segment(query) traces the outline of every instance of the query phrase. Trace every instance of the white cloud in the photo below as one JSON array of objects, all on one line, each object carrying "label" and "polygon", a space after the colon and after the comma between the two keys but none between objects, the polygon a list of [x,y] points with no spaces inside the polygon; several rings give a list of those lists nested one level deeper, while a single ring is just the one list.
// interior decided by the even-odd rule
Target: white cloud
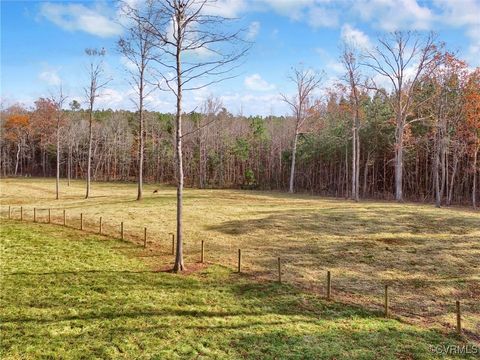
[{"label": "white cloud", "polygon": [[480,24],[480,3],[475,0],[434,0],[434,2],[442,11],[442,20],[447,23],[457,26]]},{"label": "white cloud", "polygon": [[286,16],[295,21],[307,21],[312,27],[332,27],[337,25],[338,21],[338,14],[330,7],[325,6],[332,0],[218,0],[217,2],[208,6],[207,13],[214,15],[229,17],[239,17],[242,13],[259,11],[262,12],[273,11],[283,16]]},{"label": "white cloud", "polygon": [[260,22],[256,21],[250,23],[247,34],[247,39],[255,39],[259,32],[261,27]]},{"label": "white cloud", "polygon": [[247,9],[247,4],[245,0],[219,0],[214,3],[207,3],[206,8],[206,12],[210,15],[220,16],[228,18],[233,18],[238,17],[240,13]]},{"label": "white cloud", "polygon": [[356,45],[361,48],[366,49],[371,47],[370,39],[365,33],[360,30],[355,28],[348,24],[342,25],[341,34],[341,39],[348,44]]},{"label": "white cloud", "polygon": [[101,93],[97,101],[97,108],[110,108],[114,109],[119,108],[131,108],[131,105],[127,107],[127,101],[130,101],[129,98],[131,91],[125,93],[120,91],[113,88],[106,88],[101,91]]},{"label": "white cloud", "polygon": [[469,54],[470,61],[479,65],[480,49],[480,2],[473,0],[435,0],[434,2],[441,10],[440,20],[444,23],[456,27],[462,27],[466,28],[465,34],[470,39]]},{"label": "white cloud", "polygon": [[57,70],[48,68],[41,72],[40,72],[38,76],[41,81],[46,83],[48,85],[53,86],[57,86],[61,84],[61,79],[57,72]]},{"label": "white cloud", "polygon": [[315,2],[315,0],[262,0],[259,2],[262,2],[270,8],[282,15],[287,16],[295,20],[301,20],[304,16],[303,12],[305,8],[311,7]]},{"label": "white cloud", "polygon": [[246,77],[244,81],[245,86],[249,89],[255,91],[270,91],[274,89],[275,89],[275,85],[271,84],[266,81],[258,74],[253,74],[251,75]]},{"label": "white cloud", "polygon": [[82,31],[100,37],[109,37],[119,35],[122,31],[122,27],[106,15],[101,14],[102,9],[98,8],[92,9],[81,4],[61,4],[45,2],[40,7],[40,15],[62,28],[69,31]]},{"label": "white cloud", "polygon": [[332,9],[328,9],[321,7],[314,7],[309,10],[308,15],[308,21],[307,19],[308,24],[314,28],[325,27],[337,27],[339,20],[339,16],[337,12]]},{"label": "white cloud", "polygon": [[137,71],[138,69],[134,62],[129,59],[126,57],[122,55],[121,57],[120,55],[120,63],[128,69],[128,70],[133,71]]},{"label": "white cloud", "polygon": [[335,62],[331,61],[326,64],[327,69],[334,73],[341,74],[345,73],[345,69],[341,62]]},{"label": "white cloud", "polygon": [[247,116],[252,115],[259,115],[263,116],[274,115],[284,115],[290,112],[287,105],[282,100],[281,96],[277,93],[266,93],[261,95],[245,94],[236,92],[234,93],[222,93],[219,98],[227,109],[234,114],[242,114]]},{"label": "white cloud", "polygon": [[357,0],[353,6],[353,10],[359,13],[364,20],[369,21],[382,30],[389,31],[413,29],[418,30],[426,30],[430,29],[435,18],[431,9],[426,6],[422,6],[415,0]]}]

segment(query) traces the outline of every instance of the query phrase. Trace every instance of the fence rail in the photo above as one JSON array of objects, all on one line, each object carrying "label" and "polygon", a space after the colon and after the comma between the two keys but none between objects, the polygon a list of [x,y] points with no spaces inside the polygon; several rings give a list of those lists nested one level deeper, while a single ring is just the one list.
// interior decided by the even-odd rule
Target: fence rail
[{"label": "fence rail", "polygon": [[[90,233],[131,242],[146,249],[149,243],[154,243],[158,244],[160,239],[152,237],[150,233],[147,240],[147,227],[143,227],[143,233],[140,235],[132,229],[128,229],[128,223],[120,221],[115,224],[111,222],[107,223],[104,217],[100,216],[97,221],[85,217],[83,212],[72,214],[65,209],[56,209],[35,207],[28,209],[22,206],[14,207],[10,205],[8,208],[8,213],[7,217],[9,220],[32,221],[35,223],[44,223],[57,225],[76,229]],[[395,310],[391,305],[394,300],[395,293],[390,292],[393,287],[391,281],[389,284],[379,283],[379,288],[383,287],[383,304],[382,308],[383,316],[387,318],[393,315],[402,315],[400,310],[398,314],[393,311]],[[454,328],[457,335],[462,336],[467,332],[462,327],[462,314],[461,299],[453,300],[455,324],[446,324],[450,328]],[[331,270],[326,270],[326,279],[322,293],[328,301],[338,300],[342,301],[342,297],[336,297],[332,291],[334,283]],[[288,268],[288,262],[285,262],[281,257],[277,257],[277,283],[285,283],[284,276]],[[248,274],[242,263],[244,256],[241,249],[237,249],[238,252],[236,265],[238,274]],[[206,240],[201,240],[199,254],[199,263],[206,263]],[[165,254],[175,255],[175,234],[170,232],[171,238],[171,251],[165,251]],[[4,212],[2,206],[1,213],[2,218]],[[231,262],[226,266],[232,266]],[[226,264],[217,263],[221,266]],[[167,244],[164,248],[167,250]],[[275,273],[272,268],[272,274]],[[473,334],[476,339],[477,335]],[[165,238],[165,242],[169,241]]]}]

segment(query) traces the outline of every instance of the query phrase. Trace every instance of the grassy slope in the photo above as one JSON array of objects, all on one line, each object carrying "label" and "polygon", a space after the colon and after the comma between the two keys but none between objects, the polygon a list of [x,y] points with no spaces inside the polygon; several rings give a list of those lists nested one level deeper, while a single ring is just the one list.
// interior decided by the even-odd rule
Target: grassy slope
[{"label": "grassy slope", "polygon": [[430,345],[458,344],[455,340],[425,329],[382,318],[355,307],[328,303],[313,295],[301,292],[287,285],[253,282],[222,267],[214,266],[194,275],[182,276],[152,271],[139,256],[141,252],[135,245],[49,225],[2,221],[0,230],[2,262],[1,269],[1,359],[52,357],[59,358],[155,358],[159,359],[182,358],[285,358],[426,359],[435,357],[429,349]]},{"label": "grassy slope", "polygon": [[[185,195],[185,234],[187,267],[199,260],[200,240],[206,240],[206,260],[235,267],[237,248],[242,248],[245,271],[263,279],[275,280],[276,258],[282,256],[285,282],[296,284],[320,294],[324,292],[325,272],[331,269],[333,276],[333,290],[336,299],[377,310],[381,308],[383,285],[388,282],[391,287],[393,313],[411,321],[453,332],[455,323],[454,306],[456,298],[461,300],[466,332],[471,339],[480,340],[480,214],[467,209],[451,208],[437,209],[430,205],[406,204],[367,201],[356,204],[349,201],[267,192],[187,189]],[[148,227],[149,245],[143,259],[153,266],[161,267],[170,266],[173,259],[170,254],[170,234],[175,228],[175,188],[145,185],[145,199],[141,202],[135,201],[136,191],[135,184],[110,183],[93,183],[93,198],[84,200],[84,181],[74,181],[69,188],[62,181],[60,201],[54,201],[54,179],[7,179],[0,182],[2,195],[0,201],[4,205],[16,205],[14,216],[18,217],[19,204],[24,206],[26,219],[32,220],[34,206],[45,209],[51,207],[54,220],[61,223],[62,209],[67,209],[68,223],[78,228],[80,211],[84,213],[86,228],[93,232],[98,230],[98,216],[103,216],[104,230],[118,236],[120,221],[125,221],[126,238],[142,237],[144,225]],[[47,212],[39,209],[38,214],[41,221],[45,221]],[[2,206],[4,217],[7,208]],[[155,188],[160,190],[153,194]]]}]

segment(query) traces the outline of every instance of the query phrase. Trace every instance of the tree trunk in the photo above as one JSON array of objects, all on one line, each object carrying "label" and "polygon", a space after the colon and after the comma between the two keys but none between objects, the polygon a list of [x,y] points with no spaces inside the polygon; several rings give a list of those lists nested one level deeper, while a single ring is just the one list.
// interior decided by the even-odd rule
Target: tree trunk
[{"label": "tree trunk", "polygon": [[357,125],[356,126],[355,136],[356,140],[355,139],[356,146],[355,144],[356,152],[356,164],[355,169],[356,167],[355,180],[356,185],[355,190],[355,201],[359,202],[359,189],[360,165],[360,148],[359,129],[358,118],[357,116],[356,121]]},{"label": "tree trunk", "polygon": [[476,201],[477,193],[476,195],[477,175],[477,171],[478,173],[477,167],[478,147],[477,145],[477,148],[474,153],[473,168],[473,176],[472,195],[472,205],[475,210],[476,208]]},{"label": "tree trunk", "polygon": [[433,167],[434,186],[435,196],[435,204],[437,208],[441,207],[440,181],[439,175],[440,159],[440,141],[438,136],[437,134],[436,139]]},{"label": "tree trunk", "polygon": [[[60,168],[60,119],[57,119],[56,140],[56,198],[58,201],[59,197],[59,188]],[[58,110],[61,111],[61,110],[62,109]]]},{"label": "tree trunk", "polygon": [[67,185],[70,186],[71,177],[72,161],[72,148],[69,144],[68,151],[68,156],[67,173]]},{"label": "tree trunk", "polygon": [[17,145],[16,162],[15,168],[15,172],[14,175],[17,176],[19,162],[19,158],[21,147],[20,141]]},{"label": "tree trunk", "polygon": [[347,140],[345,147],[345,184],[346,182],[345,190],[345,198],[348,199],[349,195],[349,180],[348,182],[349,177],[348,168],[349,168],[348,161],[348,142]]},{"label": "tree trunk", "polygon": [[89,118],[89,141],[88,148],[87,169],[87,173],[86,190],[86,194],[85,199],[89,198],[90,195],[91,169],[92,145],[92,136],[93,132],[92,131],[93,109],[93,104],[90,105]]},{"label": "tree trunk", "polygon": [[356,201],[358,201],[357,194],[357,189],[358,185],[357,180],[357,167],[356,169],[357,163],[357,150],[356,131],[356,127],[355,118],[353,121],[354,123],[352,131],[352,175],[351,184],[352,188],[351,190],[352,198]]},{"label": "tree trunk", "polygon": [[395,199],[400,202],[403,201],[403,183],[402,185],[403,177],[403,146],[404,124],[403,119],[397,119],[397,125],[395,133],[395,194]]},{"label": "tree trunk", "polygon": [[137,200],[141,200],[143,193],[143,173],[144,151],[144,136],[143,121],[144,123],[143,114],[143,72],[140,79],[141,84],[139,91],[139,152],[138,185]]},{"label": "tree trunk", "polygon": [[370,152],[368,152],[366,161],[365,162],[364,174],[363,185],[362,196],[365,198],[367,190],[368,171],[369,162],[370,160]]},{"label": "tree trunk", "polygon": [[447,199],[447,205],[451,205],[452,201],[454,185],[454,182],[456,174],[458,162],[458,157],[454,152],[453,157],[454,155],[453,163],[453,167],[450,181],[448,194]]},{"label": "tree trunk", "polygon": [[[179,44],[177,47],[176,57],[177,85],[177,101],[176,124],[176,145],[177,167],[177,237],[175,262],[173,271],[177,272],[185,270],[183,255],[183,236],[182,229],[183,191],[184,180],[183,165],[182,138],[182,94],[181,71],[181,42],[179,40]],[[177,33],[178,39],[181,38],[181,21],[177,21]]]},{"label": "tree trunk", "polygon": [[295,171],[296,153],[298,137],[298,124],[295,129],[294,143],[293,145],[292,154],[292,158],[290,174],[289,187],[289,193],[293,193],[294,189],[294,177]]}]

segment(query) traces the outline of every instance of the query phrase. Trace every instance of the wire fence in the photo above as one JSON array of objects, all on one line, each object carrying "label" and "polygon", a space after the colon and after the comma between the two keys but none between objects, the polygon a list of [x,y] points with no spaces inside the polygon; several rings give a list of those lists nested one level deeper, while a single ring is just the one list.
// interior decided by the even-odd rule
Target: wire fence
[{"label": "wire fence", "polygon": [[[404,319],[408,321],[419,322],[430,327],[435,326],[480,343],[480,302],[475,291],[467,297],[463,298],[452,296],[450,302],[433,297],[422,296],[421,292],[403,291],[408,285],[405,279],[378,280],[355,278],[352,274],[336,272],[325,264],[311,270],[312,263],[297,261],[295,253],[284,252],[278,256],[267,254],[258,249],[234,248],[229,244],[218,244],[201,239],[184,241],[184,254],[186,263],[215,264],[230,267],[240,274],[250,276],[260,281],[274,281],[296,285],[322,296],[328,300],[358,306],[380,313],[384,316]],[[55,209],[39,207],[8,206],[8,210],[2,205],[1,216],[13,220],[53,224],[134,243],[140,248],[153,250],[160,256],[171,256],[175,254],[175,234],[167,229],[160,231],[149,231],[148,227],[129,223],[120,219],[102,216],[94,219],[78,209]]]}]

